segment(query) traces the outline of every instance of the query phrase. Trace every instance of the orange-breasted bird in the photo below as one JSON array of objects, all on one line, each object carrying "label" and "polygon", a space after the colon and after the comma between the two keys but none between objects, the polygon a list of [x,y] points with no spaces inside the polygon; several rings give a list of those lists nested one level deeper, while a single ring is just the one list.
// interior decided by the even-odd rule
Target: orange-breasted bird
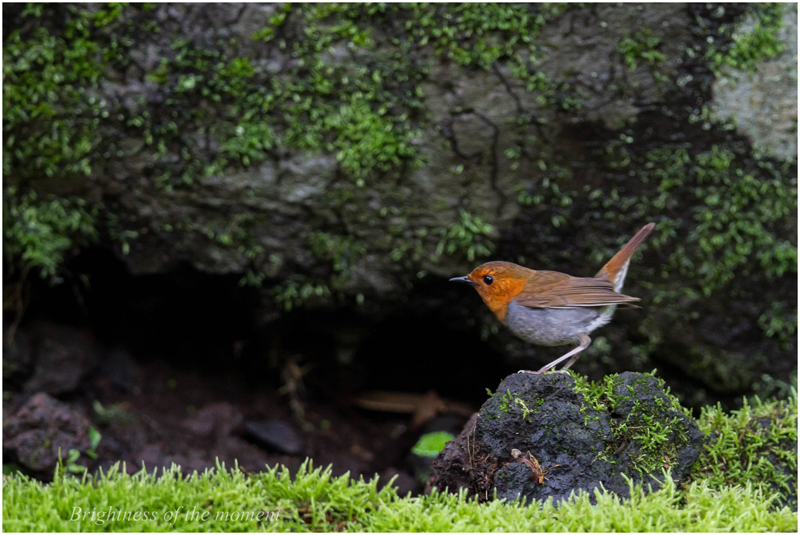
[{"label": "orange-breasted bird", "polygon": [[482,264],[466,276],[453,278],[449,280],[472,285],[492,312],[518,337],[535,345],[554,346],[577,344],[577,347],[533,373],[543,373],[570,358],[560,371],[568,369],[591,343],[589,333],[609,322],[617,306],[629,306],[640,299],[620,293],[633,254],[653,229],[655,224],[651,223],[643,227],[594,277],[579,278],[552,271],[536,271],[509,262],[495,261]]}]

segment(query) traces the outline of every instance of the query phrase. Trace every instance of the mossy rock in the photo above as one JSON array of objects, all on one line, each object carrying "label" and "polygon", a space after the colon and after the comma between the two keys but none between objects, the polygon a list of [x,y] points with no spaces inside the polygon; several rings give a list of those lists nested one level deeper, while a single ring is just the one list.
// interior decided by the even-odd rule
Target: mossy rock
[{"label": "mossy rock", "polygon": [[521,496],[529,500],[544,501],[551,496],[558,504],[579,489],[590,492],[602,488],[624,497],[629,497],[631,481],[644,484],[644,488],[658,489],[663,481],[664,470],[670,470],[675,482],[684,479],[699,456],[704,437],[693,420],[655,377],[636,373],[626,373],[610,377],[602,384],[592,384],[565,374],[540,375],[519,373],[507,377],[458,439],[448,444],[433,465],[432,485],[440,490],[466,487],[470,493],[484,500],[491,496],[513,500]]}]

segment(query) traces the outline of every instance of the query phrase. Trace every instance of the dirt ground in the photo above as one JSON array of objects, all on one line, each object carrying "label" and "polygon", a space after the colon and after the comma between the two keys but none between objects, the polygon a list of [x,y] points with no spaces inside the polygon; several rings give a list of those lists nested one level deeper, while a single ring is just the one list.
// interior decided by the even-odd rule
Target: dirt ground
[{"label": "dirt ground", "polygon": [[[475,405],[446,402],[430,391],[427,395],[378,392],[378,410],[361,409],[363,393],[336,395],[336,383],[320,389],[314,385],[328,377],[335,383],[338,375],[306,365],[294,357],[283,363],[279,376],[254,377],[251,370],[231,362],[214,373],[159,358],[137,359],[121,347],[110,351],[93,339],[90,329],[38,322],[19,331],[8,365],[18,360],[27,371],[24,381],[7,381],[3,410],[3,422],[19,420],[18,413],[35,395],[45,391],[65,411],[85,417],[101,437],[92,455],[83,454],[76,462],[93,472],[122,460],[128,473],[179,464],[185,473],[216,467],[217,461],[255,473],[279,463],[294,471],[308,457],[317,466],[331,466],[333,474],[370,478],[379,473],[382,483],[397,475],[395,483],[403,493],[423,491],[428,462],[410,452],[422,433],[443,429],[457,435]],[[4,441],[5,464],[45,480],[52,476],[53,464],[37,470],[25,465],[25,458],[41,457],[40,442],[23,440],[24,445]],[[16,427],[45,430],[45,435],[53,435],[60,424],[51,422],[49,414],[37,414],[35,422],[17,422]],[[47,404],[39,412],[51,410]]]}]

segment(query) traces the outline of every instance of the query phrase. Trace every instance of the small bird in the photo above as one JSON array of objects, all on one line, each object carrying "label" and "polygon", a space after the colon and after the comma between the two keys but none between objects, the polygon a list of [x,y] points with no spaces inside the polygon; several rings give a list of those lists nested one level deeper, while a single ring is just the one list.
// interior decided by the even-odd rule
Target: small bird
[{"label": "small bird", "polygon": [[495,261],[482,264],[466,276],[453,278],[449,281],[471,284],[474,287],[490,310],[518,337],[535,345],[554,346],[577,344],[576,348],[536,371],[520,370],[526,373],[544,373],[570,358],[560,371],[566,371],[578,358],[580,353],[591,344],[589,333],[609,322],[617,306],[630,306],[641,299],[620,293],[633,254],[653,229],[654,223],[645,225],[593,278],[580,278],[553,271],[536,271],[509,262]]}]

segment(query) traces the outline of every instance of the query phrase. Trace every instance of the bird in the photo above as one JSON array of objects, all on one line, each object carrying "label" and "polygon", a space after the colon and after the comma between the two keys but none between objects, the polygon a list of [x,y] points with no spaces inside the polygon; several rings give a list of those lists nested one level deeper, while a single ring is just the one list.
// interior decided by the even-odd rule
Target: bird
[{"label": "bird", "polygon": [[590,333],[609,322],[617,307],[633,307],[641,299],[620,293],[634,252],[639,247],[654,228],[654,223],[649,223],[639,230],[615,256],[610,259],[594,277],[575,277],[559,272],[530,269],[510,262],[490,261],[479,266],[466,276],[451,278],[451,282],[465,283],[474,287],[493,314],[518,337],[535,345],[556,346],[577,344],[575,348],[536,371],[520,370],[520,373],[544,374],[566,360],[566,364],[558,372],[564,372],[577,361],[581,352],[591,344]]}]

